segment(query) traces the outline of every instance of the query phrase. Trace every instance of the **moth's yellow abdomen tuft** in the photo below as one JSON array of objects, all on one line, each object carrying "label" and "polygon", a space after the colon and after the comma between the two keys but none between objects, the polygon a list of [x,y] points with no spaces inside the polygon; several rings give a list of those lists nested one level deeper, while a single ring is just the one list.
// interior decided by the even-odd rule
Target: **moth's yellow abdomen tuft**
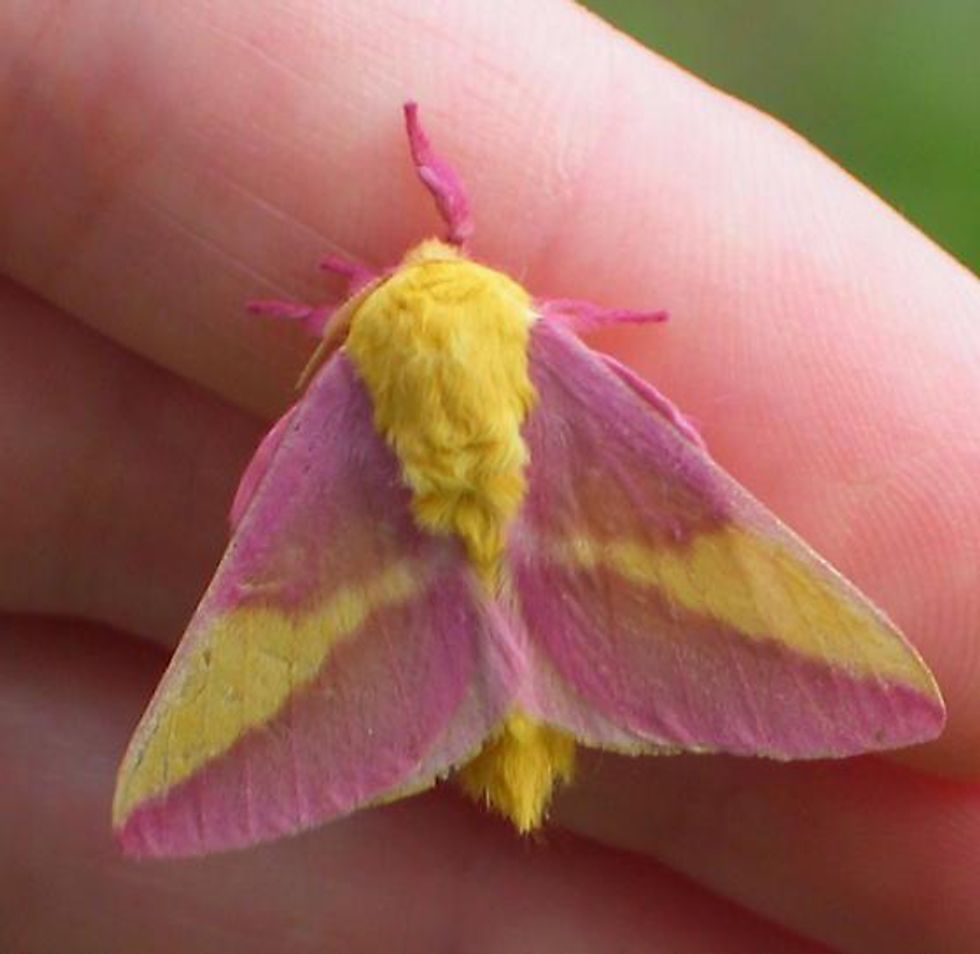
[{"label": "moth's yellow abdomen tuft", "polygon": [[484,801],[511,821],[520,832],[526,833],[540,827],[556,783],[571,781],[574,771],[576,744],[572,737],[515,711],[505,721],[498,735],[488,742],[480,754],[460,770],[458,777],[464,790],[475,799]]},{"label": "moth's yellow abdomen tuft", "polygon": [[491,588],[496,585],[508,526],[520,507],[525,491],[524,469],[529,458],[520,429],[537,396],[528,374],[527,345],[533,314],[529,295],[509,277],[463,258],[454,248],[432,240],[410,251],[399,270],[367,297],[352,317],[346,350],[371,394],[376,426],[400,458],[403,474],[412,491],[415,522],[431,533],[459,535],[481,580]]}]

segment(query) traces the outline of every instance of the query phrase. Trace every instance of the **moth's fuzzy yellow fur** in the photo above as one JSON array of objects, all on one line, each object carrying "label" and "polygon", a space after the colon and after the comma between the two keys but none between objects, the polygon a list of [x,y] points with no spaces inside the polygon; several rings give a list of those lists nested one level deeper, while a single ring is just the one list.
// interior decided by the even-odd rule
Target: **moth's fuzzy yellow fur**
[{"label": "moth's fuzzy yellow fur", "polygon": [[527,338],[533,312],[525,290],[504,275],[464,259],[452,248],[433,241],[414,251],[404,266],[369,296],[352,317],[345,349],[371,394],[376,425],[400,459],[404,477],[413,491],[414,518],[421,528],[434,534],[455,534],[463,541],[469,558],[482,579],[492,588],[497,582],[507,526],[519,510],[525,491],[524,469],[529,455],[520,430],[537,397],[527,369]]}]

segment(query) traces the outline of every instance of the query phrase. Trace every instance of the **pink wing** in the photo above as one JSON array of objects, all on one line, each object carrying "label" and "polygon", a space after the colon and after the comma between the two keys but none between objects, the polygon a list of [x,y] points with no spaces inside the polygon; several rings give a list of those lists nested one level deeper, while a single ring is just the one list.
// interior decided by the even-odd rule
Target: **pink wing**
[{"label": "pink wing", "polygon": [[325,366],[289,419],[264,444],[237,500],[235,536],[134,738],[121,769],[114,810],[117,832],[126,851],[138,855],[186,855],[240,846],[302,829],[369,803],[423,787],[476,752],[513,697],[519,662],[496,611],[483,600],[455,541],[423,534],[415,527],[396,459],[373,429],[370,398],[342,353]]},{"label": "pink wing", "polygon": [[677,748],[789,757],[837,756],[912,743],[936,736],[944,719],[943,705],[929,672],[887,619],[713,463],[687,435],[682,419],[666,413],[662,402],[556,325],[540,319],[532,331],[531,366],[540,401],[525,429],[530,452],[529,491],[509,552],[517,616],[522,618],[532,646],[534,676],[522,689],[521,706],[546,721],[565,727],[585,743],[631,750]]}]

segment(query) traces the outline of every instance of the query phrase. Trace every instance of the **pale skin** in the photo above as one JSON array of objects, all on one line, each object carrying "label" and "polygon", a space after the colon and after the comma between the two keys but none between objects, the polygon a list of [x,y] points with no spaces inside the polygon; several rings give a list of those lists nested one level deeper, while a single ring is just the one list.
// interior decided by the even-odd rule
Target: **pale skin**
[{"label": "pale skin", "polygon": [[[69,6],[14,2],[0,11],[0,301],[0,477],[3,634],[0,654],[0,948],[13,951],[458,951],[885,952],[969,951],[980,947],[976,856],[980,848],[978,640],[980,577],[980,296],[974,279],[928,240],[786,129],[707,88],[564,2],[459,4],[385,2],[152,4],[94,0]],[[468,183],[477,224],[472,251],[541,294],[672,313],[670,325],[615,329],[595,340],[644,373],[698,423],[715,457],[891,613],[929,661],[949,704],[949,729],[937,743],[895,759],[785,766],[717,758],[588,761],[540,842],[527,843],[446,789],[252,852],[195,862],[136,865],[119,858],[108,831],[113,773],[128,736],[223,547],[235,482],[263,430],[286,405],[309,344],[302,332],[243,312],[252,296],[317,300],[342,286],[318,279],[311,265],[329,251],[381,268],[439,224],[406,156],[398,105],[409,95],[422,102],[430,135]]]}]

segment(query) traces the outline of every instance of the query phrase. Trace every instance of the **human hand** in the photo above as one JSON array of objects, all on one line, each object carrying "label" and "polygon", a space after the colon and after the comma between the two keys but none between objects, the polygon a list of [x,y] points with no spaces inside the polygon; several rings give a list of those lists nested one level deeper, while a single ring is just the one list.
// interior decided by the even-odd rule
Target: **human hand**
[{"label": "human hand", "polygon": [[[0,301],[0,457],[2,605],[9,612],[0,651],[0,937],[7,951],[236,951],[521,950],[817,951],[775,924],[848,952],[969,950],[980,945],[971,859],[980,842],[980,799],[974,786],[938,776],[976,777],[980,719],[977,660],[980,422],[977,418],[980,297],[971,276],[785,129],[710,90],[564,3],[420,6],[398,2],[182,7],[105,1],[61,8],[21,5],[0,13],[4,142],[0,181]],[[419,99],[438,147],[459,169],[474,196],[477,255],[517,275],[533,292],[671,310],[671,326],[609,333],[600,342],[631,362],[698,422],[716,458],[890,612],[928,659],[950,706],[948,733],[915,756],[919,773],[875,759],[793,766],[723,758],[593,759],[563,799],[542,844],[526,844],[445,789],[240,855],[140,866],[117,856],[107,820],[115,765],[164,661],[219,557],[235,482],[269,417],[284,407],[308,346],[300,334],[246,316],[241,304],[255,296],[322,298],[310,265],[324,252],[341,251],[383,266],[438,223],[406,157],[397,107],[408,96]]]}]

